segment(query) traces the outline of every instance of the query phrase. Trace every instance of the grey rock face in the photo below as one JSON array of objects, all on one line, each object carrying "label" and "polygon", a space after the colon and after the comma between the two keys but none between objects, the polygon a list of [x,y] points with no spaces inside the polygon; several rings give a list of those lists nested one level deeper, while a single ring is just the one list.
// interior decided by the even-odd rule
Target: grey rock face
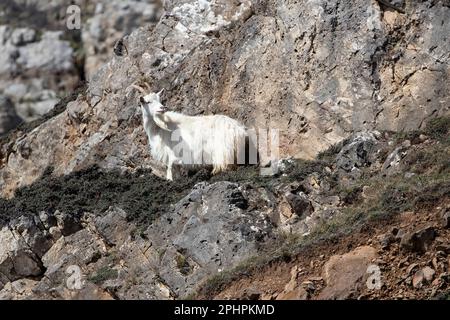
[{"label": "grey rock face", "polygon": [[82,35],[83,46],[86,53],[86,59],[84,68],[88,79],[104,64],[112,57],[112,50],[116,42],[140,26],[155,24],[159,20],[163,9],[160,1],[156,0],[139,1],[131,0],[123,1],[117,0],[111,1],[100,1],[95,6],[95,12],[91,18],[89,18],[83,26]]},{"label": "grey rock face", "polygon": [[[158,0],[135,1],[71,1],[67,0],[47,1],[20,1],[12,0],[0,8],[3,23],[0,27],[0,45],[2,49],[0,53],[0,91],[11,98],[17,109],[17,113],[26,121],[35,120],[51,110],[59,100],[58,96],[63,96],[72,91],[84,77],[85,72],[89,77],[112,56],[112,47],[115,41],[142,25],[156,23],[163,10]],[[68,6],[73,4],[79,5],[83,16],[82,30],[69,30],[66,26],[66,11]],[[18,14],[22,18],[18,21],[9,17]]]},{"label": "grey rock face", "polygon": [[[18,57],[16,61],[17,67],[26,72],[33,69],[37,69],[43,72],[48,71],[52,73],[73,71],[74,65],[72,60],[73,50],[70,45],[69,42],[60,40],[62,33],[60,32],[45,32],[42,36],[39,42],[32,43],[24,47],[19,48]],[[12,39],[12,43],[14,43],[14,39]]]},{"label": "grey rock face", "polygon": [[[44,125],[45,129],[22,138],[38,145],[47,145],[34,153],[26,163],[19,157],[13,155],[1,178],[7,192],[38,177],[47,166],[54,166],[56,174],[66,173],[94,164],[110,169],[117,168],[124,169],[150,163],[137,105],[137,95],[130,88],[130,83],[146,80],[154,90],[166,88],[165,103],[175,110],[190,114],[223,113],[241,121],[249,127],[276,128],[280,130],[280,156],[309,158],[352,133],[368,129],[416,129],[424,126],[429,118],[448,112],[447,80],[448,64],[444,63],[449,43],[438,39],[446,39],[450,10],[439,2],[428,8],[429,1],[405,4],[406,15],[379,7],[378,2],[359,1],[338,5],[338,1],[330,2],[323,1],[290,3],[269,1],[263,6],[259,2],[245,1],[238,3],[217,0],[203,8],[199,2],[172,1],[167,4],[167,14],[154,26],[141,28],[123,39],[127,54],[113,57],[104,67],[91,75],[86,97],[81,97],[71,108],[79,111],[81,118],[90,119],[81,125],[70,120],[66,112]],[[349,170],[364,159],[358,157],[343,165]],[[18,170],[26,172],[28,178],[19,181],[16,174]],[[417,40],[415,34],[424,35]],[[54,159],[64,159],[62,164]]]},{"label": "grey rock face", "polygon": [[342,148],[336,156],[336,166],[348,173],[358,174],[360,168],[367,166],[374,162],[375,150],[377,146],[377,140],[380,134],[377,132],[365,132],[361,133],[358,133],[345,140]]},{"label": "grey rock face", "polygon": [[206,276],[228,268],[253,255],[262,243],[272,236],[272,227],[267,217],[261,212],[251,212],[245,211],[246,201],[238,185],[226,182],[220,182],[210,185],[200,184],[186,197],[177,204],[172,212],[155,223],[147,230],[147,234],[153,238],[154,243],[159,249],[168,248],[162,257],[159,271],[161,276],[177,295],[184,296],[190,293]]},{"label": "grey rock face", "polygon": [[[255,254],[265,242],[274,236],[273,226],[264,212],[255,210],[247,211],[247,199],[238,185],[227,182],[219,182],[211,185],[204,183],[197,185],[190,194],[174,205],[173,209],[163,215],[152,224],[142,237],[136,232],[136,225],[127,221],[127,214],[119,208],[112,208],[101,216],[83,215],[83,229],[71,234],[54,239],[50,237],[47,247],[38,246],[32,222],[24,218],[18,222],[14,222],[15,228],[33,236],[21,236],[34,252],[40,248],[38,262],[46,269],[42,280],[34,284],[33,297],[44,297],[51,291],[56,298],[65,298],[80,290],[86,295],[94,295],[94,292],[113,291],[119,299],[165,299],[185,296],[192,292],[201,282],[211,275],[233,266]],[[31,263],[35,261],[33,255],[14,254],[17,250],[11,247],[14,243],[12,234],[6,227],[0,234],[0,244],[9,243],[8,247],[1,247],[0,273],[7,276],[1,285],[6,287],[0,294],[6,295],[11,289],[11,282],[22,276],[41,274],[42,269]],[[71,280],[70,267],[80,270],[80,288],[71,288],[67,281]],[[14,256],[23,268],[14,274],[6,268],[12,264],[7,256]],[[43,213],[39,216],[43,227],[55,225],[47,215]],[[40,233],[49,234],[45,229]],[[57,226],[61,231],[65,226]]]},{"label": "grey rock face", "polygon": [[[0,26],[0,41],[3,45],[0,54],[0,91],[9,97],[15,104],[17,112],[24,120],[31,120],[48,112],[58,101],[56,94],[65,89],[72,90],[77,81],[76,68],[73,58],[74,51],[69,42],[62,39],[62,32],[50,31],[43,31],[38,36],[36,30],[28,28],[17,28],[6,26]],[[63,79],[58,81],[59,76],[63,74]]]},{"label": "grey rock face", "polygon": [[[13,281],[23,277],[34,276],[38,276],[42,274],[43,270],[40,260],[27,242],[31,240],[36,240],[36,238],[30,238],[28,239],[24,238],[18,230],[11,230],[7,227],[3,227],[0,231],[0,289],[6,284],[5,280]],[[38,243],[36,242],[30,243],[35,245]]]}]

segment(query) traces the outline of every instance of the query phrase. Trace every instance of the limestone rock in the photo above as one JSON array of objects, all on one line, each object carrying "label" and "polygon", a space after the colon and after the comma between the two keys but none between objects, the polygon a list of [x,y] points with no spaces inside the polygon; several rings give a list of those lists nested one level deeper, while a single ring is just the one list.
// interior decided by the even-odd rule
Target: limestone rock
[{"label": "limestone rock", "polygon": [[219,182],[210,185],[203,183],[196,186],[189,195],[175,205],[174,210],[151,225],[146,233],[152,235],[153,245],[161,249],[167,248],[162,258],[160,268],[160,275],[176,294],[182,296],[189,294],[206,275],[217,272],[217,270],[231,267],[257,250],[259,243],[272,236],[272,230],[268,218],[258,212],[249,212],[242,209],[239,204],[242,203],[242,194],[237,185],[229,182]]},{"label": "limestone rock", "polygon": [[360,168],[371,164],[371,158],[375,154],[374,149],[377,143],[377,136],[380,133],[374,132],[364,132],[355,135],[347,139],[339,153],[336,157],[336,163],[339,168],[347,172],[355,172]]},{"label": "limestone rock", "polygon": [[22,279],[12,282],[8,282],[0,291],[0,300],[14,300],[33,299],[33,290],[36,285],[39,282],[34,280],[28,279]]},{"label": "limestone rock", "polygon": [[323,269],[323,277],[326,283],[326,287],[321,291],[318,297],[320,299],[345,299],[350,298],[357,288],[366,285],[365,281],[368,276],[367,269],[373,260],[377,258],[377,253],[375,249],[369,246],[362,246],[364,247],[359,247],[348,253],[341,255],[332,256],[326,263]]},{"label": "limestone rock", "polygon": [[[42,265],[39,259],[29,248],[26,242],[16,233],[7,227],[3,227],[0,231],[0,273],[9,280],[15,280],[24,277],[41,275],[43,270]],[[0,279],[0,288],[6,283],[1,282],[5,280]]]}]

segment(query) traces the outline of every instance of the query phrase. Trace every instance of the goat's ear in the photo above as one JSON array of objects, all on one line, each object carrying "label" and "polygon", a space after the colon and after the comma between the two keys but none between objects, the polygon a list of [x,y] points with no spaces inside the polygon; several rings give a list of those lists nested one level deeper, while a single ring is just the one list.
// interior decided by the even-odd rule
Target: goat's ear
[{"label": "goat's ear", "polygon": [[166,89],[163,88],[162,90],[157,93],[158,98],[160,98],[160,97],[164,91]]},{"label": "goat's ear", "polygon": [[142,95],[140,98],[140,102],[141,104],[145,104],[146,102],[144,97]]}]

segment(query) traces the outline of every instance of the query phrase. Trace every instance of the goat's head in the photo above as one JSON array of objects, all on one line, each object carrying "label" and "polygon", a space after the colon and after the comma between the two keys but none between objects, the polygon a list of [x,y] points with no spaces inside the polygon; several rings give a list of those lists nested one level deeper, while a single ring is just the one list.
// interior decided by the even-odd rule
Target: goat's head
[{"label": "goat's head", "polygon": [[[152,92],[150,93],[143,88],[134,84],[130,86],[136,89],[144,95],[139,97],[139,101],[141,106],[146,113],[153,116],[164,113],[168,110],[161,102],[161,96],[164,90],[164,89],[157,93]],[[150,89],[150,86],[146,84],[148,89]]]},{"label": "goat's head", "polygon": [[141,96],[140,99],[141,106],[144,108],[153,116],[164,113],[168,110],[165,106],[161,104],[161,95],[164,89],[157,93],[150,93],[144,96]]}]

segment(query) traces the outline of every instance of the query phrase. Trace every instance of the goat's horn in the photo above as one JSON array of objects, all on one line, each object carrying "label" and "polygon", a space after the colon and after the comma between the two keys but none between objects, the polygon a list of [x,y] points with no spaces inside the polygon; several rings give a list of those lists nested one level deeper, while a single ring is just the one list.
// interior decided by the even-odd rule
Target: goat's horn
[{"label": "goat's horn", "polygon": [[147,93],[144,88],[141,87],[137,85],[133,84],[132,83],[131,87],[137,90],[143,94],[146,95]]},{"label": "goat's horn", "polygon": [[151,91],[151,87],[150,84],[149,84],[145,81],[143,82],[144,86],[148,89],[147,90]]}]

